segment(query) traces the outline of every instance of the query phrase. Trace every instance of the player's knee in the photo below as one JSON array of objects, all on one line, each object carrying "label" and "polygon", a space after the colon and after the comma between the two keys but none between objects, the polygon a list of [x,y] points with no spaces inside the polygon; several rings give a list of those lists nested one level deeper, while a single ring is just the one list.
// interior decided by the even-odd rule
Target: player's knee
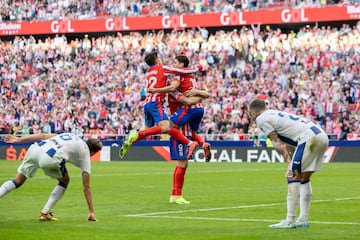
[{"label": "player's knee", "polygon": [[179,128],[179,126],[174,123],[175,122],[170,121],[170,128]]},{"label": "player's knee", "polygon": [[16,179],[12,180],[12,181],[16,187],[17,188],[21,187],[23,185],[24,181],[18,181]]},{"label": "player's knee", "polygon": [[24,181],[25,182],[27,178],[25,175],[21,174],[17,174],[17,175],[14,180],[12,180],[16,187],[17,188],[18,188],[23,185]]},{"label": "player's knee", "polygon": [[186,160],[180,160],[177,162],[177,166],[184,168],[187,168],[188,164],[188,161]]},{"label": "player's knee", "polygon": [[166,125],[163,125],[162,127],[161,125],[162,133],[169,133],[170,129],[170,126]]},{"label": "player's knee", "polygon": [[70,181],[70,179],[68,175],[66,175],[66,176],[60,179],[59,180],[59,185],[60,185],[66,188]]}]

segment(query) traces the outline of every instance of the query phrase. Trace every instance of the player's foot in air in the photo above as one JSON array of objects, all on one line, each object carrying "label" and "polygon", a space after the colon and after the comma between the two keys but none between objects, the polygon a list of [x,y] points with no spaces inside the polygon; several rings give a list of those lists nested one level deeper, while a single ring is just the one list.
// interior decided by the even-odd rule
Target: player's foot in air
[{"label": "player's foot in air", "polygon": [[135,130],[131,130],[129,134],[129,135],[128,139],[124,142],[120,149],[119,154],[120,158],[123,158],[129,150],[133,143],[137,140],[138,136],[138,132]]},{"label": "player's foot in air", "polygon": [[53,217],[52,213],[50,212],[46,214],[42,213],[40,213],[39,220],[42,221],[58,221],[58,218]]},{"label": "player's foot in air", "polygon": [[169,202],[171,203],[182,204],[190,204],[190,202],[186,200],[181,196],[170,196]]},{"label": "player's foot in air", "polygon": [[194,141],[193,142],[188,148],[188,152],[187,159],[188,160],[192,157],[193,153],[198,145],[198,143]]},{"label": "player's foot in air", "polygon": [[209,162],[210,161],[212,156],[211,151],[211,145],[209,143],[205,142],[203,145],[204,153],[206,162]]}]

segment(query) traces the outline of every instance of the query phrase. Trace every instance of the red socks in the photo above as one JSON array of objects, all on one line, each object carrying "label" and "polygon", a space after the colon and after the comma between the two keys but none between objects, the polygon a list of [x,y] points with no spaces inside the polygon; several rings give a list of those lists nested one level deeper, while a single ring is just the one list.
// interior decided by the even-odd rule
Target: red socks
[{"label": "red socks", "polygon": [[155,126],[142,130],[138,131],[138,139],[135,141],[137,142],[143,139],[148,136],[153,135],[161,134],[162,132],[162,130],[160,126]]},{"label": "red socks", "polygon": [[203,146],[204,142],[204,138],[203,138],[198,134],[193,132],[192,135],[193,140],[197,142],[198,142],[199,146]]},{"label": "red socks", "polygon": [[190,141],[190,140],[183,135],[180,131],[179,129],[175,128],[171,128],[169,132],[169,135],[172,137],[176,140],[184,144],[188,145]]},{"label": "red socks", "polygon": [[177,196],[181,196],[182,194],[182,190],[184,182],[185,175],[186,169],[179,166],[176,166],[176,167],[173,174],[173,179],[172,194],[170,195]]}]

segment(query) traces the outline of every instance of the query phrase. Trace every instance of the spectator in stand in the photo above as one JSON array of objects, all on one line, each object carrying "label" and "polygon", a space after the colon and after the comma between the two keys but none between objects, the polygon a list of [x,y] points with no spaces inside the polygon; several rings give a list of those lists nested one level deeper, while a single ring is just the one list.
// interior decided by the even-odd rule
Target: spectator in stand
[{"label": "spectator in stand", "polygon": [[334,133],[337,137],[337,139],[341,139],[340,138],[342,134],[342,129],[343,123],[341,122],[341,118],[339,117],[338,116],[333,124],[332,129],[333,135]]},{"label": "spectator in stand", "polygon": [[[301,1],[288,1],[282,0],[268,1],[246,0],[224,1],[162,1],[160,5],[157,1],[153,0],[145,2],[144,1],[116,0],[106,0],[102,1],[96,0],[85,0],[75,1],[71,0],[63,1],[48,0],[46,1],[26,1],[22,2],[16,1],[5,1],[0,9],[0,21],[15,21],[52,20],[75,19],[88,19],[107,16],[111,17],[128,16],[154,16],[175,14],[190,13],[219,12],[223,12],[241,10],[253,10],[262,9],[298,7],[319,7],[327,5],[336,5],[337,3],[333,1],[313,1],[309,2]],[[355,4],[351,1],[346,1],[341,4]]]},{"label": "spectator in stand", "polygon": [[[0,91],[2,98],[0,102],[2,109],[14,109],[15,111],[3,116],[7,134],[17,118],[20,130],[27,124],[32,130],[45,119],[49,120],[52,132],[63,132],[65,120],[74,115],[73,101],[77,103],[76,110],[83,110],[83,116],[94,114],[98,117],[100,102],[104,103],[108,120],[115,111],[118,117],[123,123],[121,132],[128,133],[134,120],[143,115],[144,102],[136,99],[141,99],[140,90],[143,85],[145,66],[141,62],[145,51],[157,47],[160,55],[166,61],[170,61],[176,53],[181,52],[191,57],[193,64],[206,61],[210,53],[214,57],[214,68],[198,77],[197,84],[208,91],[211,97],[204,104],[207,116],[200,127],[203,134],[210,133],[207,137],[218,138],[229,122],[226,117],[239,111],[241,104],[246,104],[258,95],[267,101],[274,107],[313,118],[323,125],[326,108],[335,120],[339,111],[346,112],[352,129],[359,117],[359,89],[360,60],[357,48],[360,28],[360,24],[354,27],[344,26],[339,28],[327,27],[302,28],[289,34],[267,27],[256,34],[248,28],[238,26],[237,33],[221,30],[209,33],[207,39],[202,38],[198,29],[191,30],[142,34],[134,33],[126,35],[104,36],[86,40],[80,38],[68,41],[65,36],[60,35],[42,40],[38,40],[33,37],[15,37],[13,41],[0,40]],[[235,50],[235,68],[231,68],[226,49],[233,44]],[[91,117],[83,117],[82,126],[87,132]],[[333,96],[333,111],[327,102]],[[233,98],[233,104],[222,99]],[[230,124],[231,132],[238,124]],[[132,92],[139,92],[138,96],[132,97]],[[248,120],[244,119],[243,125],[248,124]],[[98,127],[95,132],[105,130]],[[240,111],[240,118],[245,113]],[[85,40],[87,47],[83,49]],[[129,112],[129,106],[134,110]],[[311,57],[312,64],[308,64]],[[116,133],[118,126],[114,126]],[[257,59],[259,53],[262,57]]]}]

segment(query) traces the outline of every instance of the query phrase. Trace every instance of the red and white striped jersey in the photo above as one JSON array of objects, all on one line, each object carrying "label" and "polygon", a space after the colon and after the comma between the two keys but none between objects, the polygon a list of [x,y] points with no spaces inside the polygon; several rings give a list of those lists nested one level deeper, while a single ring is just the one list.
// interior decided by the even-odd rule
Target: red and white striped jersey
[{"label": "red and white striped jersey", "polygon": [[[174,81],[180,81],[180,84],[178,88],[177,89],[178,91],[173,93],[169,93],[169,95],[173,95],[171,97],[176,99],[177,101],[182,95],[183,97],[183,94],[190,90],[196,88],[196,81],[193,75],[191,74],[183,76],[176,76],[174,79]],[[185,106],[183,107],[190,108],[203,108],[203,106],[200,102],[190,106]],[[179,93],[184,93],[182,94]]]},{"label": "red and white striped jersey", "polygon": [[[181,69],[167,66],[163,65],[155,65],[151,67],[147,70],[146,77],[146,88],[162,88],[166,86],[167,86],[167,77],[171,75],[177,75],[184,76],[188,74],[194,73],[198,71],[198,69],[194,68],[185,68]],[[166,94],[162,93],[155,93],[147,96],[145,100],[145,103],[152,102],[164,102],[164,98]]]},{"label": "red and white striped jersey", "polygon": [[170,109],[170,113],[173,114],[179,107],[188,108],[186,109],[195,108],[203,108],[203,105],[199,102],[193,105],[188,106],[184,105],[179,102],[180,97],[184,96],[184,94],[178,91],[176,91],[168,94],[168,104]]}]

